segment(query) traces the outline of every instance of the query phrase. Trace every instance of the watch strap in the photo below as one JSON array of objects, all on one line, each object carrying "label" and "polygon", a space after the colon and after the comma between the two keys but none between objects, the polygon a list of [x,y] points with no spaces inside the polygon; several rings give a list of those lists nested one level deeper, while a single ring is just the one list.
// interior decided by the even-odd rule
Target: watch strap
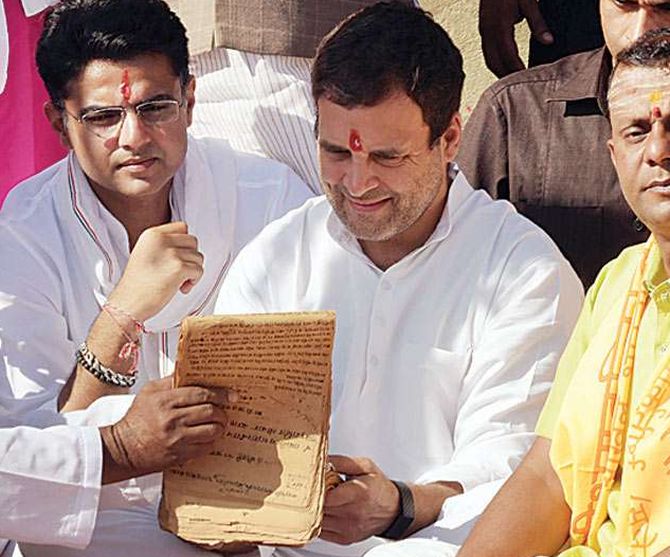
[{"label": "watch strap", "polygon": [[380,534],[381,537],[396,540],[401,539],[405,534],[413,522],[415,517],[414,500],[411,490],[403,481],[390,480],[398,490],[400,497],[398,514],[394,520],[386,530]]}]

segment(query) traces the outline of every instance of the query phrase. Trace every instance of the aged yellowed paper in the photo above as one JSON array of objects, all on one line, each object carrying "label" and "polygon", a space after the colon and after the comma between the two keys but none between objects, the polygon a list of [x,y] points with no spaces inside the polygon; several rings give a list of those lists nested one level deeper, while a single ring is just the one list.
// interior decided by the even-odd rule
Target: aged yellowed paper
[{"label": "aged yellowed paper", "polygon": [[162,501],[159,516],[162,527],[189,541],[207,545],[246,543],[278,545],[302,545],[318,535],[322,514],[331,392],[331,366],[335,321],[334,312],[306,312],[189,318],[183,321],[175,373],[175,384],[225,387],[238,392],[239,400],[225,408],[229,421],[225,434],[213,447],[209,455],[165,472]]}]

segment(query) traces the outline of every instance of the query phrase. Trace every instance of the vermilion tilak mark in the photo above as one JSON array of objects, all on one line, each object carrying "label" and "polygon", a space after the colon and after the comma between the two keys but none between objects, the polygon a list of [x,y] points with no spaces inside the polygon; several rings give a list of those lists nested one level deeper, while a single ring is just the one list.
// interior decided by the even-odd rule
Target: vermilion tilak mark
[{"label": "vermilion tilak mark", "polygon": [[663,92],[656,90],[651,93],[649,100],[652,105],[651,113],[654,120],[662,118],[662,113],[660,107],[656,105],[663,100]]},{"label": "vermilion tilak mark", "polygon": [[350,132],[349,141],[349,148],[354,152],[359,152],[363,150],[363,147],[360,135],[357,131],[352,129]]},{"label": "vermilion tilak mark", "polygon": [[124,101],[128,102],[131,96],[131,89],[129,79],[129,74],[127,69],[123,70],[122,78],[121,93]]}]

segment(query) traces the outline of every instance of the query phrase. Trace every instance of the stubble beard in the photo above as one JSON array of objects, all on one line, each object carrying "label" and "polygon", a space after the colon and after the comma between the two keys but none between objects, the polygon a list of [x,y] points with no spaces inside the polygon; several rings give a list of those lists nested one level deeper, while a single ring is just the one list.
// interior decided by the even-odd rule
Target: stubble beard
[{"label": "stubble beard", "polygon": [[386,207],[380,210],[378,214],[364,214],[356,213],[354,209],[348,207],[346,196],[342,193],[345,189],[342,184],[331,185],[326,183],[321,184],[326,197],[338,218],[353,236],[360,241],[382,242],[387,241],[404,232],[419,220],[431,206],[438,195],[446,178],[439,164],[429,166],[423,174],[414,180],[409,188],[403,188],[410,193],[400,194],[395,194],[384,188],[376,189],[368,195],[358,198],[362,201],[378,199],[388,196],[390,207]]}]

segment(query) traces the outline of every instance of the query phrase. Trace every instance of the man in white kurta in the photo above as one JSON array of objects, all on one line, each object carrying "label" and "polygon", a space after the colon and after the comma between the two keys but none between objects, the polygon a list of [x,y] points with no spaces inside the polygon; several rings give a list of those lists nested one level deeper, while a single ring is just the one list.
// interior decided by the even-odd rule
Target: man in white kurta
[{"label": "man in white kurta", "polygon": [[[554,377],[556,365],[576,319],[583,298],[575,274],[548,237],[505,202],[492,201],[486,193],[473,190],[460,172],[451,185],[447,205],[429,241],[384,272],[375,266],[334,213],[326,198],[316,198],[268,227],[241,252],[224,282],[214,313],[244,313],[332,309],[337,312],[330,453],[371,457],[390,478],[420,483],[442,480],[459,481],[465,493],[447,499],[437,522],[420,535],[458,542],[464,538],[460,527],[477,517],[501,483],[513,471],[534,439],[533,428]],[[314,551],[331,552],[314,544]]]},{"label": "man in white kurta", "polygon": [[[0,258],[13,264],[0,267],[0,325],[2,329],[0,409],[3,415],[14,416],[45,407],[55,411],[57,394],[71,373],[75,349],[86,336],[105,299],[114,288],[126,266],[129,255],[127,234],[121,225],[102,205],[89,186],[75,155],[71,153],[68,157],[17,187],[7,199],[0,214]],[[185,160],[174,178],[171,197],[174,218],[186,221],[207,261],[203,278],[189,295],[178,294],[159,314],[147,322],[139,366],[138,387],[147,380],[169,375],[173,368],[180,319],[189,314],[210,314],[224,274],[239,250],[269,222],[302,203],[310,194],[307,188],[287,167],[268,159],[232,151],[223,139],[190,139]]]},{"label": "man in white kurta", "polygon": [[[185,316],[211,314],[220,284],[237,252],[269,222],[303,203],[311,192],[285,165],[259,157],[235,152],[221,139],[190,139],[187,133],[194,102],[194,81],[188,74],[188,56],[184,28],[164,3],[151,0],[81,1],[62,0],[46,17],[44,31],[38,49],[38,66],[51,98],[46,110],[52,125],[72,151],[64,159],[13,189],[0,214],[0,381],[0,427],[19,424],[38,425],[37,416],[63,410],[68,425],[105,427],[122,419],[138,389],[149,380],[172,374],[179,324]],[[87,555],[201,555],[206,553],[159,529],[156,516],[161,477],[155,474],[103,487]],[[74,357],[84,341],[99,363],[121,378],[138,378],[130,390],[102,381]],[[23,555],[71,555],[74,549],[23,544]],[[137,362],[123,357],[120,349],[130,335],[141,336]],[[82,452],[63,454],[74,470],[84,465]],[[41,473],[36,467],[24,469],[25,485],[30,486]],[[49,494],[56,506],[62,492],[54,489]],[[212,432],[198,417],[193,426]],[[44,453],[51,460],[55,450]]]},{"label": "man in white kurta", "polygon": [[[330,450],[334,464],[348,479],[327,494],[321,539],[302,549],[277,548],[277,556],[361,556],[371,548],[374,556],[389,538],[419,537],[429,542],[397,541],[388,546],[397,555],[451,555],[451,543],[459,543],[504,479],[510,475],[533,441],[533,428],[582,302],[582,289],[576,275],[550,239],[506,202],[494,202],[486,193],[474,190],[452,164],[460,136],[460,118],[455,110],[423,103],[433,86],[449,92],[458,100],[459,55],[442,30],[421,11],[396,5],[370,7],[345,23],[319,48],[312,73],[319,112],[318,135],[321,178],[327,196],[313,199],[269,226],[240,253],[224,283],[214,312],[239,313],[336,310]],[[405,481],[415,500],[412,524],[399,532],[394,526],[406,507],[399,503],[389,480]],[[431,142],[433,109],[448,115]],[[394,59],[384,60],[385,42]],[[377,88],[378,80],[395,86]]]},{"label": "man in white kurta", "polygon": [[[124,229],[102,206],[88,186],[74,154],[13,190],[0,213],[0,259],[13,262],[0,268],[0,370],[0,421],[21,416],[28,424],[37,410],[55,411],[58,393],[72,372],[75,348],[84,340],[106,297],[117,283],[129,257]],[[164,310],[165,317],[158,316],[147,325],[149,333],[144,335],[137,387],[150,380],[172,373],[180,319],[190,313],[205,315],[211,313],[220,282],[239,249],[270,221],[302,203],[310,191],[285,167],[273,161],[232,151],[222,140],[190,140],[185,161],[173,184],[174,211],[190,224],[190,231],[198,237],[204,254],[212,253],[209,286],[193,297],[178,295]],[[201,552],[158,530],[155,507],[160,493],[160,476],[153,475],[134,482],[143,488],[119,484],[103,488],[95,535],[87,553],[103,555],[121,542],[113,537],[125,532],[131,555],[145,555],[161,547],[163,541],[168,548],[175,544],[184,556]],[[132,400],[132,394],[98,399],[90,409],[67,416],[72,425],[105,425],[120,420]],[[25,555],[70,555],[68,548],[21,546]],[[73,467],[84,458],[81,452],[67,454]],[[123,528],[124,521],[133,522],[133,531]],[[96,535],[114,531],[98,543]],[[34,482],[27,473],[25,482]]]}]

